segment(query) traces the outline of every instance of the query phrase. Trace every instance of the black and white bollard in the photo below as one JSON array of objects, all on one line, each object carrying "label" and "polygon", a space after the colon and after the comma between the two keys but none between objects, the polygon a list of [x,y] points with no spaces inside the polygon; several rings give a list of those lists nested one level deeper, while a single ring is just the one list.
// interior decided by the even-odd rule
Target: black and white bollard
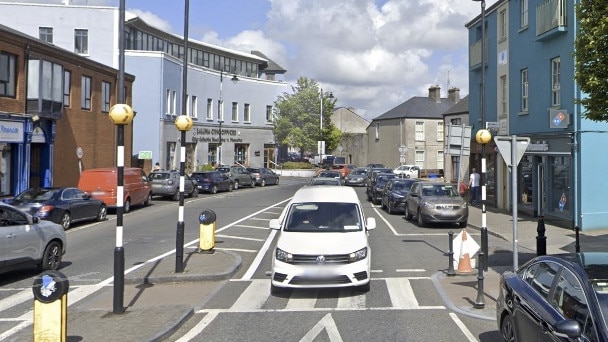
[{"label": "black and white bollard", "polygon": [[537,252],[537,256],[546,255],[546,241],[547,237],[545,235],[546,230],[545,227],[544,221],[544,217],[541,215],[538,220],[537,231],[538,234],[536,238]]},{"label": "black and white bollard", "polygon": [[448,260],[448,268],[447,275],[450,276],[455,276],[456,274],[454,268],[454,262],[453,255],[454,257],[453,244],[453,236],[454,234],[451,230],[448,234],[449,243]]}]

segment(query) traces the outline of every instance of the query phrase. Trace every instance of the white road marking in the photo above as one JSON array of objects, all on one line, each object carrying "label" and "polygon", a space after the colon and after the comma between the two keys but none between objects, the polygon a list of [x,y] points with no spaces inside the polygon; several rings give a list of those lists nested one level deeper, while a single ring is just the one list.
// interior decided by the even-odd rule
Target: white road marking
[{"label": "white road marking", "polygon": [[203,319],[189,331],[175,342],[187,342],[194,339],[216,318],[218,314],[216,311],[212,313],[207,313]]},{"label": "white road marking", "polygon": [[261,309],[264,304],[268,298],[269,291],[270,285],[268,280],[264,279],[256,279],[247,287],[232,306],[229,310],[238,312],[243,311],[256,310]]},{"label": "white road marking", "polygon": [[365,308],[366,302],[366,295],[363,293],[356,295],[349,295],[351,294],[344,295],[341,289],[337,307],[340,308]]},{"label": "white road marking", "polygon": [[397,269],[396,272],[424,272],[427,270],[423,269]]},{"label": "white road marking", "polygon": [[266,230],[270,229],[269,227],[265,226],[262,227],[260,226],[241,225],[236,225],[235,227],[249,228],[260,229]]},{"label": "white road marking", "polygon": [[387,285],[389,296],[394,307],[407,309],[418,308],[419,306],[410,283],[409,279],[397,278],[390,278],[385,280]]},{"label": "white road marking", "polygon": [[342,342],[343,340],[339,332],[336,324],[331,315],[328,313],[299,341],[302,342],[313,342],[320,333],[325,329],[331,342]]},{"label": "white road marking", "polygon": [[468,329],[465,324],[461,321],[455,313],[451,312],[450,311],[449,315],[455,323],[467,338],[470,342],[476,342],[478,341],[474,336]]},{"label": "white road marking", "polygon": [[228,238],[230,239],[243,240],[252,241],[256,241],[260,242],[265,240],[264,239],[252,238],[243,237],[230,235],[216,234],[216,237]]}]

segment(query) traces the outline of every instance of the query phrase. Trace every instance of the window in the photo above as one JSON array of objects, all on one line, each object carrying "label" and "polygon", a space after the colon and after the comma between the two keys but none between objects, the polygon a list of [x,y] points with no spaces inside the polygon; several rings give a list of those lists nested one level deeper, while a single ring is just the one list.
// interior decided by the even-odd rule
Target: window
[{"label": "window", "polygon": [[219,121],[223,121],[224,120],[223,105],[223,100],[218,100],[218,119]]},{"label": "window", "polygon": [[83,109],[90,110],[91,108],[91,77],[86,76],[82,76],[81,81],[81,108]]},{"label": "window", "polygon": [[185,102],[182,108],[182,112],[185,111],[185,113],[181,113],[189,117],[191,117],[190,99],[190,95],[186,94]]},{"label": "window", "polygon": [[375,139],[378,140],[379,140],[379,123],[376,123],[375,128]]},{"label": "window", "polygon": [[444,167],[444,155],[443,151],[439,150],[441,151],[437,151],[437,168],[439,169],[443,169]]},{"label": "window", "polygon": [[246,103],[244,106],[244,122],[251,122],[250,111],[250,104]]},{"label": "window", "polygon": [[423,141],[425,140],[424,123],[425,122],[416,122],[415,125],[415,140],[418,141]]},{"label": "window", "polygon": [[444,141],[444,126],[443,122],[437,122],[437,141]]},{"label": "window", "polygon": [[206,117],[208,120],[212,120],[213,118],[213,100],[210,98],[208,98],[207,101],[207,112]]},{"label": "window", "polygon": [[506,10],[502,10],[499,14],[499,40],[503,40],[507,38],[507,26],[508,22],[507,21]]},{"label": "window", "polygon": [[549,299],[548,296],[554,279],[556,275],[559,268],[559,265],[549,262],[540,262],[530,266],[526,269],[522,279],[528,283],[534,290],[546,299]]},{"label": "window", "polygon": [[272,122],[272,111],[273,107],[271,106],[266,106],[266,122]]},{"label": "window", "polygon": [[454,119],[450,119],[450,123],[453,125],[461,125],[462,123],[462,122],[461,118],[452,118]]},{"label": "window", "polygon": [[500,93],[501,91],[500,97],[501,105],[500,103],[501,108],[500,108],[502,116],[506,116],[508,111],[507,94],[508,89],[506,88],[508,87],[507,82],[507,77],[506,75],[502,75],[501,77],[500,75]]},{"label": "window", "polygon": [[49,27],[39,27],[39,39],[45,42],[52,44],[53,42],[53,28]]},{"label": "window", "polygon": [[552,101],[551,106],[560,106],[560,70],[561,66],[560,58],[558,57],[551,60],[551,65],[552,77],[551,81],[552,97]]},{"label": "window", "polygon": [[84,29],[75,29],[75,32],[74,51],[79,54],[88,54],[88,30]]},{"label": "window", "polygon": [[194,118],[198,118],[198,109],[197,111],[198,104],[198,100],[197,96],[192,95],[191,108],[191,117]]},{"label": "window", "polygon": [[528,0],[521,0],[520,3],[520,28],[524,28],[528,26]]},{"label": "window", "polygon": [[171,104],[172,102],[171,93],[170,89],[167,89],[166,92],[166,113],[167,115],[171,114],[171,108],[172,108]]},{"label": "window", "polygon": [[420,168],[424,168],[425,155],[425,151],[421,151],[417,150],[416,152],[415,150],[415,165],[419,166]]},{"label": "window", "polygon": [[103,81],[102,82],[102,112],[107,113],[109,112],[110,108],[111,88],[111,83]]},{"label": "window", "polygon": [[232,102],[232,121],[234,122],[238,122],[238,103],[236,102]]},{"label": "window", "polygon": [[63,105],[66,107],[70,107],[70,103],[71,85],[71,72],[67,70],[64,70],[63,94]]},{"label": "window", "polygon": [[171,109],[171,113],[172,115],[176,115],[177,109],[176,111],[177,105],[177,91],[172,91],[172,96]]},{"label": "window", "polygon": [[26,110],[30,112],[35,112],[59,118],[62,113],[63,108],[64,86],[64,70],[62,65],[43,60],[31,59],[28,62],[28,73],[26,89],[27,89],[27,99]]},{"label": "window", "polygon": [[523,69],[521,72],[521,111],[524,112],[528,112],[528,101],[529,97],[528,78],[528,69]]},{"label": "window", "polygon": [[17,59],[16,55],[10,54],[3,51],[0,55],[0,96],[11,97],[16,97],[16,79],[17,75],[16,71],[16,63]]}]

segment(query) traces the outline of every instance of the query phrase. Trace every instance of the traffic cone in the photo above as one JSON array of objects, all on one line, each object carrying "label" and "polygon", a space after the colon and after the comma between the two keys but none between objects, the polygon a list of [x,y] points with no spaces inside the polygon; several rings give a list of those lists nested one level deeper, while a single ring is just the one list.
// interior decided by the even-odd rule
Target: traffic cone
[{"label": "traffic cone", "polygon": [[467,239],[467,235],[466,230],[463,229],[462,233],[462,241],[460,251],[458,266],[456,272],[459,274],[470,274],[475,273],[475,270],[472,268],[471,261],[469,254],[464,251],[465,247],[464,247]]}]

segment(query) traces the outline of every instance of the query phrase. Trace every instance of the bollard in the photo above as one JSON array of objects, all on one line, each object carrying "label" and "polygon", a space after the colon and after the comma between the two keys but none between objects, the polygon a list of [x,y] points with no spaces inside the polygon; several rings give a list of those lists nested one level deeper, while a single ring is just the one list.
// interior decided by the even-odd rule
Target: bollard
[{"label": "bollard", "polygon": [[580,235],[579,237],[580,228],[577,226],[575,226],[575,251],[576,253],[580,253]]},{"label": "bollard", "polygon": [[481,250],[478,254],[478,275],[477,277],[478,281],[478,285],[477,298],[474,304],[474,308],[481,309],[485,308],[484,287],[483,283],[484,279],[483,271],[484,269],[484,254]]},{"label": "bollard", "polygon": [[454,254],[453,249],[453,235],[454,235],[453,231],[448,232],[449,242],[448,261],[449,259],[448,266],[448,270],[447,275],[450,276],[455,276],[454,264],[454,260],[453,258]]},{"label": "bollard", "polygon": [[67,295],[69,288],[69,283],[65,275],[58,271],[49,270],[42,273],[35,278],[32,289],[34,294],[33,337],[34,342],[43,341],[67,341]]},{"label": "bollard", "polygon": [[537,247],[537,256],[546,255],[546,241],[545,230],[546,232],[543,215],[540,215],[538,221],[537,230],[538,236],[536,237]]},{"label": "bollard", "polygon": [[216,219],[216,215],[214,211],[206,209],[202,211],[199,216],[199,228],[200,232],[199,245],[199,253],[213,254],[214,252],[215,241]]}]

